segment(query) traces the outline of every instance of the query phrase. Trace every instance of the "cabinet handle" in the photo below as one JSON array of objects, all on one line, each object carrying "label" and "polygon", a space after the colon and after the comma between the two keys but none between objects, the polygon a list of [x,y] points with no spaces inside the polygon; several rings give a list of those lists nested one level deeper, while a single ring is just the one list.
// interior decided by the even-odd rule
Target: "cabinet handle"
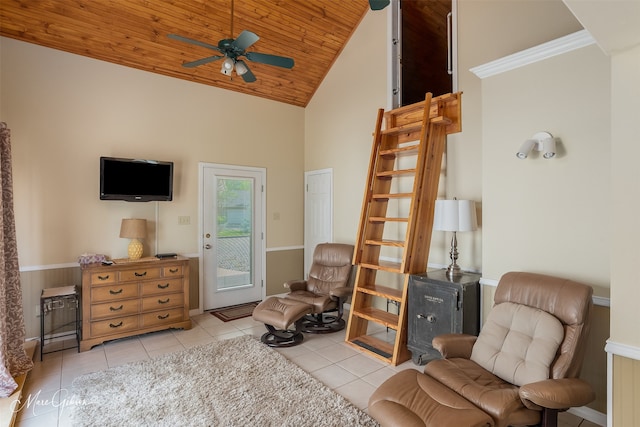
[{"label": "cabinet handle", "polygon": [[165,299],[167,300],[158,300],[158,303],[161,304],[165,304],[169,302],[170,300],[170,298]]},{"label": "cabinet handle", "polygon": [[123,291],[122,287],[121,289],[117,290],[119,291],[109,290],[109,292],[110,294],[115,295],[121,294]]},{"label": "cabinet handle", "polygon": [[110,323],[109,326],[112,328],[117,328],[122,326],[123,325],[123,321],[121,321],[117,324]]},{"label": "cabinet handle", "polygon": [[123,305],[118,306],[120,307],[110,307],[110,311],[119,311],[123,309]]},{"label": "cabinet handle", "polygon": [[159,284],[156,286],[160,289],[165,289],[169,287],[171,285],[168,283],[164,284],[166,285]]},{"label": "cabinet handle", "polygon": [[436,317],[433,315],[428,315],[426,316],[418,313],[417,318],[422,319],[424,319],[431,323],[435,323],[436,321]]},{"label": "cabinet handle", "polygon": [[168,318],[170,315],[168,314],[164,314],[166,315],[158,315],[157,317],[159,320],[163,320]]},{"label": "cabinet handle", "polygon": [[177,269],[169,269],[169,272],[173,274],[177,273],[179,270],[179,268],[175,268]]},{"label": "cabinet handle", "polygon": [[108,280],[110,276],[111,275],[101,276],[98,275],[97,278],[100,280]]},{"label": "cabinet handle", "polygon": [[142,273],[134,272],[134,275],[137,277],[142,277],[146,276],[147,272],[146,271]]}]

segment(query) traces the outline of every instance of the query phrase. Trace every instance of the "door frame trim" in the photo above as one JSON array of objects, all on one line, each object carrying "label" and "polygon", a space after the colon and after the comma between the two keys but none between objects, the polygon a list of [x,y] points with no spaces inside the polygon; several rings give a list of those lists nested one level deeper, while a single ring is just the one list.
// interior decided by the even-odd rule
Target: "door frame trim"
[{"label": "door frame trim", "polygon": [[304,176],[304,184],[305,188],[304,195],[304,237],[303,244],[304,248],[303,259],[303,270],[304,268],[303,276],[306,280],[308,274],[307,267],[311,267],[306,262],[308,250],[312,253],[315,247],[309,247],[310,243],[308,240],[307,228],[309,216],[308,195],[308,191],[307,189],[309,176],[314,175],[329,174],[329,182],[330,180],[329,189],[330,193],[329,208],[330,213],[329,218],[329,233],[330,237],[329,241],[333,243],[334,231],[333,233],[334,221],[334,191],[333,187],[334,183],[334,179],[333,168],[326,168],[317,170],[305,171]]},{"label": "door frame trim", "polygon": [[264,300],[266,293],[266,261],[266,241],[267,237],[266,220],[267,168],[216,163],[204,162],[198,162],[198,213],[199,217],[198,224],[198,257],[199,261],[198,272],[198,290],[199,294],[198,303],[198,313],[202,314],[204,310],[204,265],[203,261],[204,257],[204,217],[203,213],[204,207],[204,168],[215,168],[248,171],[261,174],[263,190],[261,194],[262,213],[260,219],[262,232],[261,247],[261,277],[263,282],[261,288],[261,296]]}]

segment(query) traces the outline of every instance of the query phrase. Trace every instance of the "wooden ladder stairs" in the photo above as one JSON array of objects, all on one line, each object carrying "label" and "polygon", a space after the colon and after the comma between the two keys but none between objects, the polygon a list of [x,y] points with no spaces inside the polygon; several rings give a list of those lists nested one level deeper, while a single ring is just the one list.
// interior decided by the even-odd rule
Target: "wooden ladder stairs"
[{"label": "wooden ladder stairs", "polygon": [[[407,345],[407,290],[410,275],[426,271],[432,232],[434,209],[447,135],[461,131],[461,92],[434,97],[428,92],[424,101],[385,112],[382,108],[378,112],[367,180],[353,261],[357,269],[346,336],[347,343],[395,366],[411,358]],[[369,332],[369,322],[394,330],[396,334],[387,334],[384,328],[373,328]],[[397,306],[398,315],[384,309],[390,302]]]}]

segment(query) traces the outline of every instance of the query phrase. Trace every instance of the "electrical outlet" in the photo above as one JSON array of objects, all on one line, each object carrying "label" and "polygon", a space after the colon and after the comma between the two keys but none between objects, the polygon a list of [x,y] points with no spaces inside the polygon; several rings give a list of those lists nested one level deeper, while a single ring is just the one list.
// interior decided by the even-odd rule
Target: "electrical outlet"
[{"label": "electrical outlet", "polygon": [[41,315],[40,310],[40,305],[36,305],[35,308],[35,313],[36,317],[39,317]]},{"label": "electrical outlet", "polygon": [[190,216],[179,216],[178,219],[178,224],[181,225],[190,225]]}]

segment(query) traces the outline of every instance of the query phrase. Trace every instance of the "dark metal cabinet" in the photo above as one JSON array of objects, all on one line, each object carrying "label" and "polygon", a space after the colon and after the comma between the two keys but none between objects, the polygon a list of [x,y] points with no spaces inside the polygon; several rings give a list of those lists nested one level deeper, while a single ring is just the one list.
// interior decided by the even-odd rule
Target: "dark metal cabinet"
[{"label": "dark metal cabinet", "polygon": [[465,273],[460,277],[452,280],[448,279],[444,270],[439,270],[410,276],[408,292],[408,347],[412,354],[413,362],[419,365],[425,364],[430,360],[441,357],[440,353],[432,347],[432,339],[438,335],[450,333],[463,333],[475,335],[479,334],[479,274]]}]

